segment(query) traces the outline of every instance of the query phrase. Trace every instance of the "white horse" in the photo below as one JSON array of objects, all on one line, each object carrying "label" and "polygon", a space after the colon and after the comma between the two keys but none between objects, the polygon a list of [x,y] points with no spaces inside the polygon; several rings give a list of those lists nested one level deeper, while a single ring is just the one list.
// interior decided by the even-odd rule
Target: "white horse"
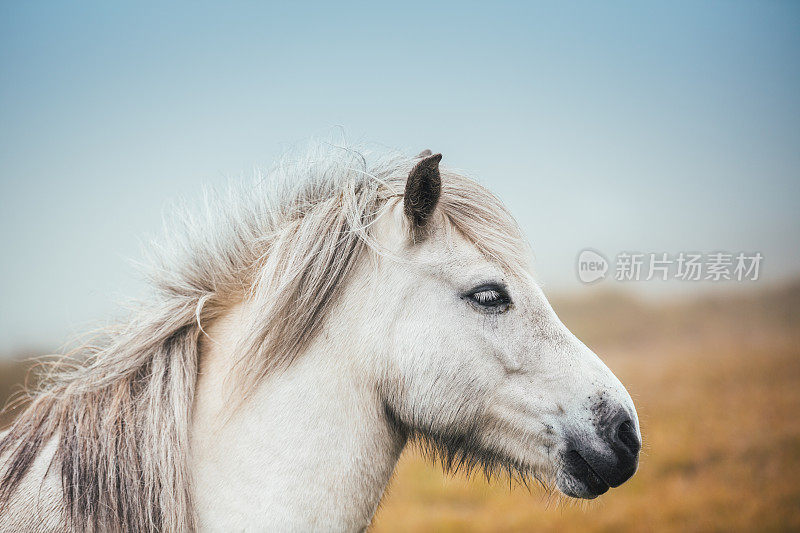
[{"label": "white horse", "polygon": [[176,242],[160,246],[152,278],[156,294],[129,322],[74,354],[81,363],[62,363],[0,440],[0,531],[357,531],[367,529],[404,447],[412,439],[420,440],[450,470],[480,466],[491,474],[501,469],[522,480],[535,478],[577,498],[593,498],[631,478],[637,467],[640,438],[638,419],[630,396],[608,368],[559,321],[531,274],[526,245],[512,217],[492,193],[457,173],[439,170],[440,156],[427,151],[414,158],[382,155],[374,162],[354,149],[317,149],[276,168],[271,179],[238,192],[208,199],[204,224],[187,215]]}]

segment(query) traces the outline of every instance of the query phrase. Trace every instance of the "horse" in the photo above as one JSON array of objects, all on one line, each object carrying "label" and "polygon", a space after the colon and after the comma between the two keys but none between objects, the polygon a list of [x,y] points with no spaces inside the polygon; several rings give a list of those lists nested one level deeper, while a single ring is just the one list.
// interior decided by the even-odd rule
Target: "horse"
[{"label": "horse", "polygon": [[630,479],[637,469],[642,436],[632,398],[607,366],[561,323],[533,276],[530,248],[514,218],[496,196],[468,176],[439,165],[443,156],[426,150],[417,156],[322,144],[280,160],[270,172],[251,183],[206,196],[201,209],[177,209],[173,228],[151,246],[150,294],[124,324],[110,328],[54,364],[24,410],[0,437],[0,531],[364,531],[370,524],[404,447],[415,441],[449,472],[477,469],[543,485],[574,498],[594,498]]}]

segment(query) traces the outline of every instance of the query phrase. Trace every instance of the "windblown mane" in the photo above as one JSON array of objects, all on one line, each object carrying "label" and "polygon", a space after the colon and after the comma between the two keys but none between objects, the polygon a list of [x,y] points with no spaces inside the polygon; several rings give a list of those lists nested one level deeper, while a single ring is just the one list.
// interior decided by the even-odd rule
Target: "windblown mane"
[{"label": "windblown mane", "polygon": [[[251,334],[239,353],[248,354],[237,363],[243,391],[251,390],[270,370],[292,363],[313,338],[360,254],[376,247],[369,228],[380,212],[403,195],[405,180],[417,159],[393,154],[376,154],[321,144],[298,156],[289,156],[254,184],[232,188],[221,194],[206,194],[202,213],[182,209],[163,244],[153,244],[153,267],[148,274],[155,294],[125,325],[106,331],[102,339],[70,353],[54,367],[45,383],[30,398],[31,403],[0,440],[0,514],[7,505],[44,445],[54,438],[58,443],[51,467],[60,472],[67,523],[72,530],[109,531],[187,531],[195,528],[186,458],[202,325],[219,316],[229,302],[248,298],[257,310]],[[444,171],[439,208],[452,225],[484,253],[501,263],[518,262],[521,238],[513,220],[496,197],[470,179]]]}]

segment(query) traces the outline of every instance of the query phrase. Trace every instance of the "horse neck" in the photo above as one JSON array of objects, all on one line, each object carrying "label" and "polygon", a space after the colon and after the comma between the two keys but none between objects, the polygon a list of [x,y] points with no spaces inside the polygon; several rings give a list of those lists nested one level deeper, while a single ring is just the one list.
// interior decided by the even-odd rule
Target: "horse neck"
[{"label": "horse neck", "polygon": [[239,306],[209,328],[208,333],[213,342],[204,343],[192,422],[190,465],[200,528],[216,530],[260,530],[267,526],[277,530],[362,530],[368,526],[406,441],[389,424],[374,383],[353,362],[357,354],[349,353],[344,332],[323,331],[316,342],[287,369],[267,376],[250,398],[230,417],[226,380],[238,355],[233,352],[238,328],[245,324],[243,307]]}]

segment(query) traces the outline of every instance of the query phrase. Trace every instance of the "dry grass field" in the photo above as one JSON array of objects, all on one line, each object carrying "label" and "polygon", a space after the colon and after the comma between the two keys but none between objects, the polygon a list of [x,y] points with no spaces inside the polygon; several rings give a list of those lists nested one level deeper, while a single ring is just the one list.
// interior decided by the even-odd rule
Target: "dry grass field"
[{"label": "dry grass field", "polygon": [[[555,299],[554,306],[568,326],[602,357],[630,390],[639,411],[644,441],[639,471],[631,481],[591,502],[576,503],[537,488],[510,487],[507,479],[488,484],[480,475],[447,477],[413,450],[406,451],[372,527],[372,532],[414,531],[800,531],[800,283],[778,288],[649,305],[614,293],[588,292],[579,298]],[[0,365],[0,401],[25,375],[19,363]]]}]

